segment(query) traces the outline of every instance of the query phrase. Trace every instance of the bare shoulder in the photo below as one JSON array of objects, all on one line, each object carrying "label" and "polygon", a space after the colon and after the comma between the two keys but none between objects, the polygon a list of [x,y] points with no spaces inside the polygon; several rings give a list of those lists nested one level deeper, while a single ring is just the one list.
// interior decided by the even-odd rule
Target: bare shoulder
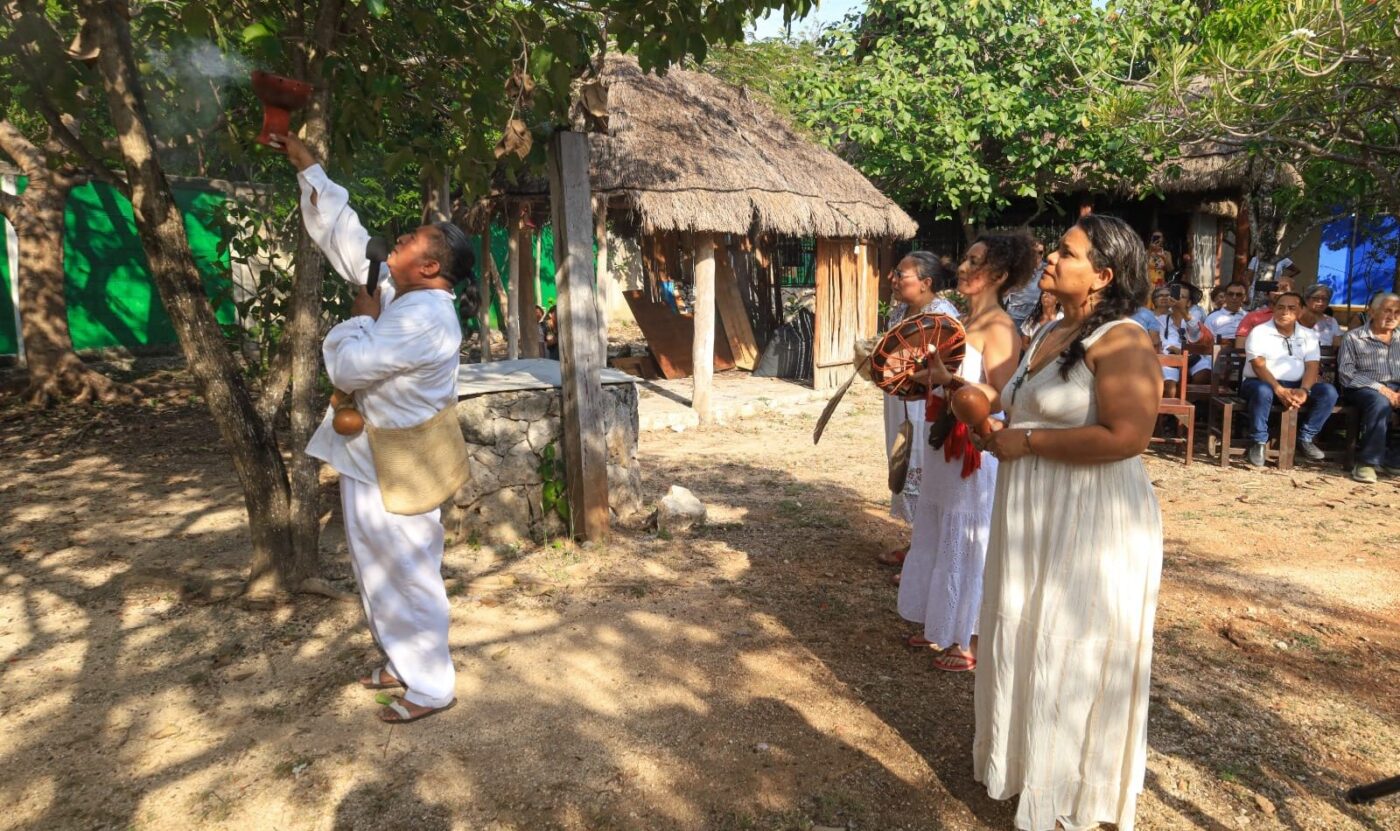
[{"label": "bare shoulder", "polygon": [[1019,334],[1013,320],[1005,311],[999,309],[983,315],[971,326],[967,330],[968,341],[984,352],[983,346],[991,342],[1019,342]]},{"label": "bare shoulder", "polygon": [[1156,351],[1147,332],[1142,326],[1134,324],[1129,325],[1121,324],[1108,329],[1086,352],[1085,358],[1091,369],[1101,360],[1151,362],[1156,363]]}]

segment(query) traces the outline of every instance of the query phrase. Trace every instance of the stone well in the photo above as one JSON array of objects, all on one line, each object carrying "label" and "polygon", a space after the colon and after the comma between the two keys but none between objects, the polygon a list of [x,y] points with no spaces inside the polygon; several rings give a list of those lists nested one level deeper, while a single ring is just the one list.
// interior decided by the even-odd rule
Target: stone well
[{"label": "stone well", "polygon": [[[561,432],[562,397],[558,362],[540,359],[464,365],[459,372],[458,418],[471,454],[471,479],[443,509],[443,523],[451,537],[490,543],[511,543],[527,539],[538,541],[566,533],[565,525],[556,513],[543,510],[544,456],[547,447],[553,446],[556,457],[562,461]],[[627,522],[642,509],[642,485],[637,453],[638,429],[638,397],[632,376],[606,368],[603,372],[602,426],[607,444],[610,505],[614,521]]]}]

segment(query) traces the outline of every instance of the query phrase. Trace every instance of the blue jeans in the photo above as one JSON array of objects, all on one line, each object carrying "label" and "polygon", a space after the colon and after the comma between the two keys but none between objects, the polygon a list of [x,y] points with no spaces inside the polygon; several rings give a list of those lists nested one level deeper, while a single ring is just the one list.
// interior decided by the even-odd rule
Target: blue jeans
[{"label": "blue jeans", "polygon": [[[1312,388],[1306,401],[1300,410],[1297,437],[1300,442],[1313,440],[1330,416],[1338,398],[1338,393],[1335,387],[1325,382],[1317,382]],[[1258,378],[1244,378],[1240,393],[1247,403],[1251,426],[1250,439],[1257,443],[1265,443],[1269,440],[1268,419],[1275,396],[1271,386]],[[1291,389],[1300,388],[1300,382],[1279,382],[1280,386]]]},{"label": "blue jeans", "polygon": [[[1358,444],[1357,463],[1370,466],[1382,465],[1400,468],[1400,447],[1395,447],[1397,436],[1388,431],[1392,409],[1390,402],[1376,390],[1368,388],[1350,388],[1345,391],[1345,397],[1348,403],[1356,407],[1360,413],[1360,436]],[[1387,386],[1392,390],[1400,390],[1400,382],[1388,382]]]}]

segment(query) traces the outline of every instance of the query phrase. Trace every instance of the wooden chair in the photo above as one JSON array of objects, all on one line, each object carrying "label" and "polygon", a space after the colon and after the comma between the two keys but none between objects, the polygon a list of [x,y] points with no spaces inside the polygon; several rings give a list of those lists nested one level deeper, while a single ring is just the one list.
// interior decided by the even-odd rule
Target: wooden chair
[{"label": "wooden chair", "polygon": [[[1157,414],[1175,416],[1186,428],[1186,433],[1184,453],[1184,464],[1189,466],[1193,457],[1195,418],[1195,405],[1187,401],[1187,369],[1192,356],[1188,354],[1159,355],[1159,363],[1164,368],[1177,368],[1180,373],[1180,380],[1177,386],[1177,393],[1171,398],[1164,397],[1159,403]],[[1163,437],[1162,441],[1174,442],[1180,439]]]},{"label": "wooden chair", "polygon": [[[1245,412],[1246,403],[1239,394],[1245,363],[1245,352],[1237,349],[1224,349],[1217,357],[1212,373],[1212,388],[1207,423],[1207,454],[1219,453],[1220,467],[1229,468],[1232,452],[1245,453],[1246,447],[1234,447],[1235,411]],[[1277,450],[1266,449],[1266,459],[1276,459],[1279,470],[1290,470],[1294,467],[1296,444],[1298,410],[1285,408],[1276,402],[1272,411],[1278,414],[1279,425]]]}]

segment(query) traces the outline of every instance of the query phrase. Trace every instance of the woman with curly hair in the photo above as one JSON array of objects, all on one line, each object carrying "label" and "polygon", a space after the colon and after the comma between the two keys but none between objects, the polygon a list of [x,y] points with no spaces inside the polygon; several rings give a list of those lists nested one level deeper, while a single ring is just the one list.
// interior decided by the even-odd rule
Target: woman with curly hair
[{"label": "woman with curly hair", "polygon": [[925,452],[923,481],[909,553],[903,567],[898,602],[900,616],[921,625],[923,633],[910,636],[911,646],[944,646],[932,663],[937,669],[956,672],[974,670],[978,614],[982,597],[982,579],[996,479],[996,461],[973,446],[967,427],[956,423],[946,402],[954,381],[1003,385],[1010,379],[1020,357],[1020,338],[1015,323],[1003,307],[1004,297],[1027,282],[1039,262],[1031,235],[1023,233],[985,235],[970,247],[957,272],[957,289],[968,301],[965,354],[957,378],[936,360],[926,374],[929,388],[936,388],[927,413],[934,442]]},{"label": "woman with curly hair", "polygon": [[975,688],[974,775],[998,800],[1020,795],[1015,827],[1024,831],[1076,831],[1107,822],[1132,830],[1137,797],[1144,785],[1152,635],[1162,558],[1162,528],[1157,500],[1140,457],[1152,434],[1163,384],[1156,353],[1146,333],[1128,318],[1146,300],[1150,286],[1142,241],[1124,221],[1096,214],[1084,217],[1064,235],[1042,277],[1041,287],[1058,298],[1065,317],[1045,327],[1032,343],[1010,382],[1001,391],[985,389],[1010,420],[983,442],[1000,463],[980,623],[980,665]]}]

